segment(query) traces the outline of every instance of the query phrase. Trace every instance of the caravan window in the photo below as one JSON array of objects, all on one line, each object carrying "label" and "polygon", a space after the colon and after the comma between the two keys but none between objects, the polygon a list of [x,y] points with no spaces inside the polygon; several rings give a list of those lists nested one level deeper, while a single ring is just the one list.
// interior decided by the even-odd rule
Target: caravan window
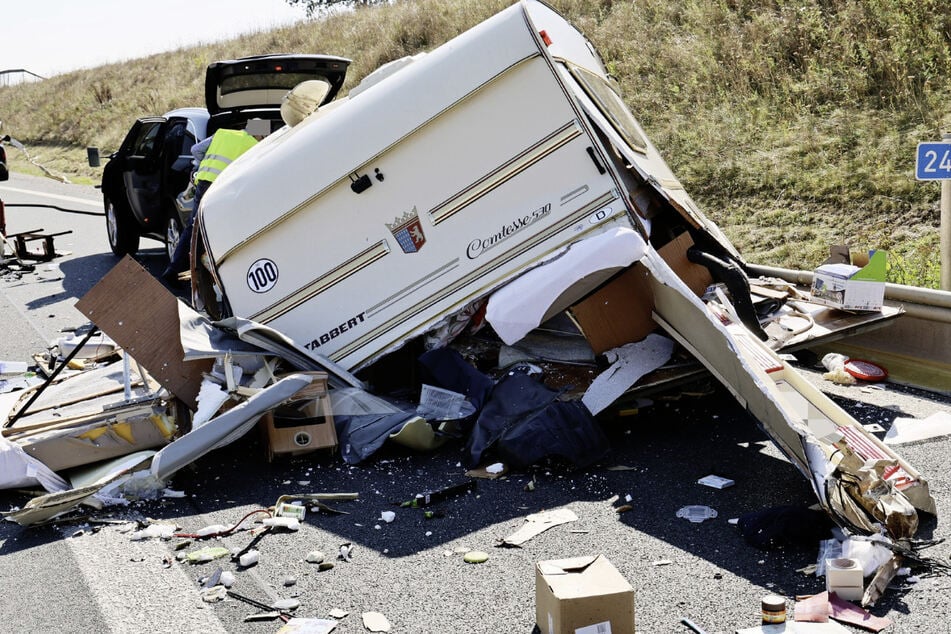
[{"label": "caravan window", "polygon": [[582,87],[587,95],[596,105],[631,148],[645,154],[647,150],[647,143],[631,114],[613,85],[600,76],[578,66],[570,65],[571,74]]}]

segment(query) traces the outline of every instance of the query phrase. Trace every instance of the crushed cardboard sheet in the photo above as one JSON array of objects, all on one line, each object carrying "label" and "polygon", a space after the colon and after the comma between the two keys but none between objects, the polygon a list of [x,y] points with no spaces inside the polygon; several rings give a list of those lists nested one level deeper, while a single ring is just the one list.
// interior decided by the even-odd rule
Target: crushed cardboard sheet
[{"label": "crushed cardboard sheet", "polygon": [[516,531],[501,540],[503,545],[510,546],[520,546],[531,539],[555,526],[575,521],[579,518],[571,509],[561,508],[528,515],[525,519],[525,524]]}]

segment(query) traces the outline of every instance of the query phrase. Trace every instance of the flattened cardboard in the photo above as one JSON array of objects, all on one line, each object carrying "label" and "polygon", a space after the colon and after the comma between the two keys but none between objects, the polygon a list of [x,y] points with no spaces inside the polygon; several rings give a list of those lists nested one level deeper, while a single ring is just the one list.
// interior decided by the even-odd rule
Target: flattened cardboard
[{"label": "flattened cardboard", "polygon": [[126,256],[77,302],[76,308],[116,342],[170,392],[184,402],[193,411],[197,409],[197,396],[202,380],[202,374],[211,370],[213,359],[184,361],[184,351],[181,343],[178,301],[166,288],[131,257]]},{"label": "flattened cardboard", "polygon": [[593,632],[616,634],[634,634],[635,628],[634,589],[604,555],[598,555],[537,562],[536,568],[536,622],[541,634],[568,634]]}]

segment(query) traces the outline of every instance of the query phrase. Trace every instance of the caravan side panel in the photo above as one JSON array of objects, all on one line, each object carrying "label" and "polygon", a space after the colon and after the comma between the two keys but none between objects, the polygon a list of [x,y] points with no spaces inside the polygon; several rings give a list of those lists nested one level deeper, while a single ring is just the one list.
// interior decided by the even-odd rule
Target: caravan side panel
[{"label": "caravan side panel", "polygon": [[592,142],[544,56],[536,56],[512,67],[368,163],[354,167],[354,180],[339,182],[286,220],[254,236],[253,248],[236,249],[218,266],[233,312],[268,325],[288,335],[309,352],[321,354],[350,367],[358,367],[435,324],[571,242],[619,222],[630,227],[626,207],[611,176],[589,153]]}]

